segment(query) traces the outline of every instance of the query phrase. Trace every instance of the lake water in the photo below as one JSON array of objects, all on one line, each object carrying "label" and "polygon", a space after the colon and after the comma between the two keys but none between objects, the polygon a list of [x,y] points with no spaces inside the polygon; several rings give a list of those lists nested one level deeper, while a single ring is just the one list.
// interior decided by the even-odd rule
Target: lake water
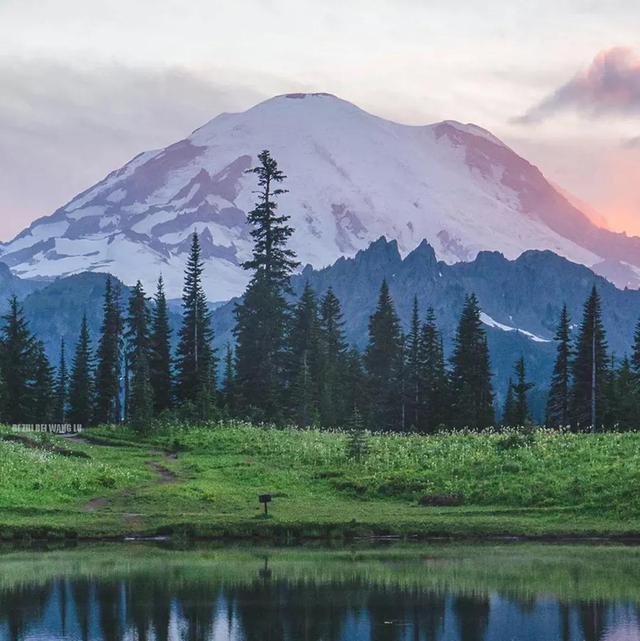
[{"label": "lake water", "polygon": [[137,544],[34,550],[0,549],[0,639],[10,641],[58,640],[89,641],[357,641],[578,641],[640,641],[640,548],[619,546],[467,545],[419,545],[350,549],[213,547],[179,550]]}]

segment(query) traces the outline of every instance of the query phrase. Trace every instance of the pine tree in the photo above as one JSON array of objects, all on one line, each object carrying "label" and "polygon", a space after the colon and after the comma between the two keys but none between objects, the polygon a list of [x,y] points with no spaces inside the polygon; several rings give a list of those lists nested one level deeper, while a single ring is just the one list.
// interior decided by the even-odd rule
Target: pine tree
[{"label": "pine tree", "polygon": [[595,286],[585,304],[583,317],[576,343],[575,358],[572,365],[573,381],[571,408],[574,426],[579,429],[589,428],[593,431],[603,427],[603,420],[607,413],[606,402],[606,388],[608,364],[606,335],[601,318],[601,305],[599,295]]},{"label": "pine tree", "polygon": [[513,421],[512,425],[517,426],[525,426],[530,420],[528,400],[528,393],[535,385],[526,380],[526,368],[524,358],[522,356],[515,362],[514,371],[516,377],[516,381],[513,385],[514,404],[513,406],[514,410]]},{"label": "pine tree", "polygon": [[164,411],[173,408],[173,395],[171,349],[171,332],[165,291],[162,276],[158,281],[151,316],[151,328],[149,342],[150,354],[149,358],[150,382],[153,393],[154,413],[157,415]]},{"label": "pine tree", "polygon": [[9,423],[19,423],[30,422],[34,418],[33,409],[33,377],[35,365],[34,356],[35,340],[30,332],[21,306],[14,295],[9,301],[9,310],[3,318],[3,325],[0,335],[0,343],[1,353],[0,362],[4,384],[4,398],[3,420]]},{"label": "pine tree", "polygon": [[320,380],[320,396],[319,407],[321,424],[325,427],[336,427],[344,424],[354,409],[345,397],[344,388],[347,371],[347,346],[344,334],[344,323],[340,303],[330,287],[322,300],[320,306],[319,324],[321,367]]},{"label": "pine tree", "polygon": [[54,373],[46,354],[44,344],[40,341],[36,341],[34,345],[34,350],[33,357],[34,367],[32,387],[33,403],[32,410],[34,423],[46,424],[51,423],[54,417],[55,398],[54,395]]},{"label": "pine tree", "polygon": [[233,414],[236,405],[235,398],[235,373],[234,354],[231,344],[227,342],[224,361],[224,369],[221,393],[222,404],[229,413]]},{"label": "pine tree", "polygon": [[480,309],[476,296],[472,294],[466,298],[456,335],[452,360],[452,422],[455,427],[485,428],[493,424],[495,419],[493,402],[494,398],[491,377],[489,354],[486,335],[480,319]]},{"label": "pine tree", "polygon": [[150,377],[150,366],[149,311],[146,297],[142,284],[138,280],[131,294],[129,301],[125,335],[126,345],[128,394],[127,405],[127,420],[136,428],[140,430],[148,429],[153,418],[153,394]]},{"label": "pine tree", "polygon": [[[617,370],[613,372],[614,386],[615,385],[613,398],[609,402],[609,409],[611,418],[610,423],[611,426],[621,430],[630,430],[637,429],[640,415],[640,385],[633,371],[630,359],[625,357]],[[612,402],[615,403],[615,408],[611,407]]]},{"label": "pine tree", "polygon": [[421,332],[419,350],[419,373],[421,408],[421,419],[418,427],[420,431],[430,433],[436,430],[439,426],[447,424],[449,419],[449,407],[450,399],[448,378],[445,365],[442,337],[436,323],[434,310],[429,307]]},{"label": "pine tree", "polygon": [[258,155],[259,165],[248,172],[258,175],[258,201],[248,217],[254,242],[253,257],[242,265],[253,274],[242,301],[235,309],[236,323],[234,330],[236,341],[236,372],[237,388],[245,411],[260,419],[275,420],[282,415],[282,407],[284,400],[286,356],[285,332],[290,312],[285,296],[289,291],[289,277],[298,265],[293,251],[286,247],[293,230],[288,224],[289,216],[277,214],[277,197],[287,191],[277,186],[286,178],[266,149]]},{"label": "pine tree", "polygon": [[66,423],[67,415],[68,389],[68,376],[65,351],[65,344],[64,339],[61,339],[60,348],[60,356],[59,363],[56,374],[54,392],[54,408],[53,415],[54,421],[62,424]]},{"label": "pine tree", "polygon": [[347,442],[347,457],[357,463],[362,463],[368,452],[368,440],[361,414],[356,407],[354,409],[349,428],[349,436]]},{"label": "pine tree", "polygon": [[368,402],[367,393],[367,379],[362,356],[356,349],[352,347],[347,352],[345,356],[345,362],[342,374],[342,396],[344,407],[344,415],[339,418],[338,426],[347,426],[352,419],[355,409],[363,406]]},{"label": "pine tree", "polygon": [[414,296],[409,332],[406,338],[406,387],[407,421],[414,431],[418,430],[423,421],[422,408],[424,400],[423,395],[421,357],[421,332],[417,296]]},{"label": "pine tree", "polygon": [[113,424],[121,422],[122,416],[120,395],[121,393],[122,352],[121,348],[122,334],[122,320],[119,295],[116,287],[114,287],[110,275],[106,281],[103,308],[103,319],[97,353],[97,365],[95,379],[95,419],[97,423]]},{"label": "pine tree", "polygon": [[86,314],[83,314],[80,333],[76,346],[71,371],[69,386],[69,402],[68,421],[76,425],[87,426],[91,424],[94,401],[93,357],[91,347]]},{"label": "pine tree", "polygon": [[546,409],[546,426],[551,427],[569,426],[570,421],[571,366],[572,352],[570,341],[570,319],[566,304],[563,307],[555,337],[557,344],[557,354],[552,377]]},{"label": "pine tree", "polygon": [[288,360],[289,404],[291,408],[293,421],[299,425],[307,426],[317,421],[319,410],[320,382],[320,360],[319,327],[316,296],[310,286],[306,283],[301,297],[292,314],[291,330],[288,337]]},{"label": "pine tree", "polygon": [[211,318],[202,284],[203,265],[199,240],[197,233],[193,232],[191,250],[186,269],[183,293],[183,314],[182,323],[179,333],[179,341],[177,353],[177,397],[180,404],[194,412],[197,417],[203,420],[210,418],[213,407],[216,384],[216,360],[212,345],[213,339],[213,331],[211,325]]},{"label": "pine tree", "polygon": [[634,337],[631,359],[630,364],[631,369],[637,380],[640,386],[640,319],[636,326]]},{"label": "pine tree", "polygon": [[376,309],[369,319],[369,339],[365,357],[369,404],[368,424],[375,429],[400,429],[402,425],[402,393],[403,343],[400,322],[391,298],[387,282],[383,280]]},{"label": "pine tree", "polygon": [[501,425],[504,427],[510,427],[518,425],[518,423],[515,414],[515,402],[512,378],[509,378],[505,400],[503,408]]}]

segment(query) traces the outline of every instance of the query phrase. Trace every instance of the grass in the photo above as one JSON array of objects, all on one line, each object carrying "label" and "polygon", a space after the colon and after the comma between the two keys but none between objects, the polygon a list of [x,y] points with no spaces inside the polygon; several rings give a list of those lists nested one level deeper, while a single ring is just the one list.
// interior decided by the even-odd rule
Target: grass
[{"label": "grass", "polygon": [[[95,428],[82,435],[93,443],[78,443],[55,437],[35,437],[32,446],[0,440],[0,532],[1,536],[96,537],[166,534],[176,537],[337,538],[378,535],[472,537],[479,536],[640,536],[640,434],[575,434],[540,430],[529,433],[459,433],[427,437],[386,434],[371,437],[368,457],[359,465],[345,458],[346,436],[342,433],[263,428],[239,423],[187,429],[176,426],[155,435],[142,436],[123,428]],[[425,495],[453,496],[460,505],[448,507],[421,507],[417,501]],[[263,519],[256,495],[271,492],[270,519]],[[52,451],[59,444],[88,456],[81,459]],[[166,455],[177,448],[177,458]]]}]

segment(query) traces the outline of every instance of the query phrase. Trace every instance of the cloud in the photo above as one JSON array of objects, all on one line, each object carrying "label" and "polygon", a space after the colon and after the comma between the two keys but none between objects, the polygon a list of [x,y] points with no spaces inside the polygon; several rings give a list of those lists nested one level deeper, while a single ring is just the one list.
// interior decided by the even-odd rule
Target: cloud
[{"label": "cloud", "polygon": [[640,149],[640,136],[635,136],[635,137],[625,140],[622,144],[623,148],[628,149]]},{"label": "cloud", "polygon": [[560,112],[569,110],[583,113],[590,117],[614,114],[629,115],[640,114],[640,56],[633,49],[625,47],[616,47],[600,52],[587,69],[577,75],[515,121],[522,124],[540,122]]},{"label": "cloud", "polygon": [[[120,65],[113,63],[88,66],[71,66],[40,60],[5,60],[0,62],[0,86],[3,90],[0,105],[0,240],[7,240],[37,217],[53,212],[76,194],[102,178],[141,151],[165,146],[184,137],[222,111],[244,109],[268,96],[244,85],[236,79],[226,79],[219,71],[197,72],[178,67],[147,69]],[[272,79],[262,82],[268,86]]]}]

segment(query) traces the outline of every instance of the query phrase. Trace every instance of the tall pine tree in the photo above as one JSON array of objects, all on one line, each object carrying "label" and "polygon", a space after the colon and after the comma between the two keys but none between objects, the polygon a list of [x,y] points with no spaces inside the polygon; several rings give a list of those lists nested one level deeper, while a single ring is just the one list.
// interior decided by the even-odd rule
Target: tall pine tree
[{"label": "tall pine tree", "polygon": [[53,416],[55,421],[62,424],[66,422],[67,416],[68,388],[68,376],[65,349],[65,344],[64,339],[61,339],[60,348],[60,357],[55,379],[54,398],[54,409]]},{"label": "tall pine tree", "polygon": [[320,384],[320,398],[319,407],[321,424],[325,427],[333,427],[344,425],[353,412],[353,407],[345,397],[344,388],[347,371],[347,346],[344,334],[344,322],[340,302],[330,287],[320,303],[319,323],[321,367]]},{"label": "tall pine tree", "polygon": [[212,345],[213,337],[213,330],[211,326],[211,318],[202,284],[203,265],[198,234],[193,232],[191,250],[186,269],[182,299],[183,303],[183,314],[182,323],[179,333],[179,341],[177,353],[177,382],[176,391],[178,402],[202,420],[210,418],[213,408],[216,385],[216,360]]},{"label": "tall pine tree", "polygon": [[387,282],[383,280],[376,309],[369,319],[369,338],[365,356],[368,392],[368,423],[375,430],[398,430],[402,428],[403,411],[402,386],[403,360],[403,339],[399,319],[392,300]]},{"label": "tall pine tree", "polygon": [[9,301],[9,310],[3,318],[3,325],[0,335],[0,362],[4,384],[4,407],[2,413],[3,420],[9,423],[22,423],[37,420],[33,412],[33,379],[35,364],[35,340],[29,329],[21,306],[14,295]]},{"label": "tall pine tree", "polygon": [[454,426],[482,429],[492,425],[495,419],[493,400],[494,396],[492,387],[490,362],[486,334],[480,319],[480,309],[475,293],[466,298],[456,334],[452,361],[452,422]]},{"label": "tall pine tree", "polygon": [[257,175],[259,188],[257,204],[248,215],[254,245],[252,259],[242,264],[245,269],[254,272],[241,302],[235,309],[236,322],[234,332],[236,339],[236,378],[241,401],[246,411],[259,419],[274,420],[282,416],[285,384],[286,356],[285,334],[290,311],[286,298],[289,288],[290,275],[298,265],[294,252],[286,246],[293,230],[288,224],[289,216],[277,213],[277,197],[287,192],[279,186],[286,178],[268,151],[264,150],[258,155],[259,165],[248,171]]},{"label": "tall pine tree", "polygon": [[151,314],[151,326],[149,342],[149,358],[150,382],[153,393],[154,411],[156,415],[173,407],[172,364],[171,359],[171,332],[165,291],[162,277],[159,277]]},{"label": "tall pine tree", "polygon": [[513,385],[513,379],[509,378],[506,395],[503,407],[501,425],[504,427],[511,427],[518,424],[515,413],[515,403]]},{"label": "tall pine tree", "polygon": [[103,319],[97,353],[97,365],[95,379],[95,419],[97,423],[112,424],[120,422],[122,418],[121,401],[122,345],[122,318],[119,293],[109,275],[106,281],[103,308]]},{"label": "tall pine tree", "polygon": [[316,423],[319,417],[320,378],[320,357],[319,326],[316,296],[307,282],[298,303],[293,310],[291,328],[288,338],[288,368],[289,402],[294,422],[300,425],[305,426]]},{"label": "tall pine tree", "polygon": [[570,421],[571,366],[572,353],[570,337],[570,319],[566,304],[563,306],[555,337],[557,345],[557,352],[546,408],[546,415],[545,422],[548,427],[565,427],[569,425]]},{"label": "tall pine tree", "polygon": [[421,331],[417,296],[414,296],[409,332],[406,338],[405,347],[406,358],[405,377],[405,392],[408,424],[414,431],[418,430],[422,422],[423,391],[421,381],[421,365],[420,361],[421,351]]},{"label": "tall pine tree", "polygon": [[68,419],[70,423],[84,427],[91,424],[93,417],[94,395],[93,357],[86,314],[83,314],[79,337],[76,346],[71,371],[69,386],[69,404]]},{"label": "tall pine tree", "polygon": [[430,433],[434,431],[440,426],[448,424],[450,398],[448,377],[445,365],[442,337],[437,325],[434,310],[429,307],[421,332],[419,350],[419,375],[421,410],[421,419],[418,427],[420,431]]},{"label": "tall pine tree", "polygon": [[514,398],[513,411],[513,421],[510,425],[517,426],[525,426],[530,420],[528,397],[529,392],[535,385],[527,380],[525,361],[522,355],[516,362],[514,368],[515,378],[516,382],[513,385],[513,394]]},{"label": "tall pine tree", "polygon": [[34,345],[33,359],[34,367],[32,388],[33,386],[33,405],[32,409],[34,422],[42,424],[47,424],[52,422],[54,417],[54,371],[50,364],[46,354],[44,344],[40,341],[36,341]]},{"label": "tall pine tree", "polygon": [[142,284],[138,280],[131,294],[129,301],[125,336],[126,344],[128,394],[127,411],[127,419],[129,423],[139,430],[145,430],[150,427],[153,417],[153,393],[150,377],[149,309],[147,299]]},{"label": "tall pine tree", "polygon": [[608,368],[607,345],[605,332],[601,317],[601,304],[598,292],[595,286],[585,304],[583,317],[576,343],[575,356],[572,367],[573,381],[571,408],[574,426],[579,429],[590,429],[594,431],[603,428],[603,421],[606,414]]}]

